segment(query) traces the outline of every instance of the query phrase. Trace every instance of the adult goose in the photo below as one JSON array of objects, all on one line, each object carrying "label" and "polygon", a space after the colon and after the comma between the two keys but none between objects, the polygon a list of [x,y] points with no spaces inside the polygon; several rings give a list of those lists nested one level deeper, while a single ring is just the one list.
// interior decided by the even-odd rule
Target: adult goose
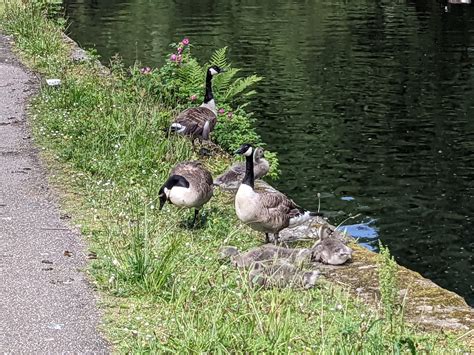
[{"label": "adult goose", "polygon": [[172,170],[169,177],[159,190],[160,210],[162,209],[166,201],[179,207],[194,208],[194,217],[192,223],[194,225],[201,207],[210,200],[213,195],[213,180],[209,171],[203,167],[201,163],[197,161],[190,161],[177,164]]},{"label": "adult goose", "polygon": [[[232,166],[225,172],[214,180],[214,184],[221,187],[225,189],[237,189],[242,181],[245,174],[245,163],[237,163]],[[254,173],[254,178],[259,179],[266,175],[269,171],[270,166],[268,161],[264,157],[264,148],[258,147],[254,150],[253,157],[253,161],[254,165],[253,169]]]},{"label": "adult goose", "polygon": [[253,229],[259,231],[264,232],[266,237],[266,242],[269,242],[269,233],[273,234],[275,243],[278,241],[278,235],[281,230],[288,227],[292,227],[303,223],[312,217],[320,214],[307,211],[300,207],[296,203],[280,192],[276,191],[254,191],[254,173],[253,152],[254,148],[249,144],[244,144],[234,153],[244,155],[246,159],[246,166],[245,175],[235,197],[235,207],[238,218]]},{"label": "adult goose", "polygon": [[219,67],[214,65],[208,68],[206,78],[206,85],[204,101],[199,107],[195,107],[189,108],[181,112],[174,120],[170,127],[170,131],[183,135],[190,136],[193,143],[196,138],[201,139],[208,140],[210,134],[216,125],[217,119],[217,110],[212,89],[212,80],[213,76],[225,71]]}]

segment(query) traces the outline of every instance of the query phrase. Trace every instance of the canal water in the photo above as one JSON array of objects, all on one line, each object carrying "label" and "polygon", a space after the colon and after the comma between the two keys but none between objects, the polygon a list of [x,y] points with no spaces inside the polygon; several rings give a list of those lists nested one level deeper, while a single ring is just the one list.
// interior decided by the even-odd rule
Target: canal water
[{"label": "canal water", "polygon": [[257,128],[269,148],[279,153],[282,175],[275,185],[308,209],[317,209],[319,192],[322,209],[336,224],[341,222],[369,248],[376,248],[379,238],[388,245],[399,263],[417,271],[439,284],[464,296],[470,304],[474,304],[474,34],[474,5],[451,5],[441,1],[404,1],[240,0],[151,1],[147,0],[65,0],[63,5],[68,18],[70,35],[84,47],[95,48],[105,62],[117,52],[128,65],[137,60],[150,67],[161,65],[171,43],[187,36],[196,47],[194,53],[204,61],[214,49],[228,45],[233,65],[243,68],[243,74],[257,73],[265,78],[259,85],[251,107],[258,119]]}]

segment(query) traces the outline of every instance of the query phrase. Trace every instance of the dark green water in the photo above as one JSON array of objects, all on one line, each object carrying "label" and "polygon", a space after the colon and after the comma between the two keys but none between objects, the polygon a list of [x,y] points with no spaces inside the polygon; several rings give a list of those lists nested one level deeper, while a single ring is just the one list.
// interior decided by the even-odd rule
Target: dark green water
[{"label": "dark green water", "polygon": [[317,192],[321,193],[322,208],[335,222],[342,221],[350,215],[361,214],[356,219],[346,222],[350,232],[361,237],[361,242],[373,248],[379,238],[390,247],[398,262],[421,273],[435,282],[464,296],[470,304],[474,304],[474,276],[473,257],[474,235],[474,5],[450,5],[435,1],[301,1],[297,0],[225,1],[151,1],[141,0],[103,1],[69,0],[64,5],[70,21],[69,34],[84,47],[95,47],[105,61],[118,52],[129,65],[137,60],[148,66],[160,66],[170,43],[188,36],[197,47],[194,53],[205,60],[213,49],[229,45],[232,62],[246,73],[256,73],[266,78],[259,85],[252,109],[258,118],[258,130],[271,149],[279,153],[283,177],[275,185],[308,209],[317,209]]}]

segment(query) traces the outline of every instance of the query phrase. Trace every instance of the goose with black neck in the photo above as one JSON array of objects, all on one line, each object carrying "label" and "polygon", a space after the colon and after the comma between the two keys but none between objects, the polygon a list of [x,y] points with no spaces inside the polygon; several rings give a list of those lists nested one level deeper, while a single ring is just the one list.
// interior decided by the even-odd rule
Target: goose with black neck
[{"label": "goose with black neck", "polygon": [[213,195],[213,179],[209,171],[198,161],[188,161],[177,164],[172,170],[168,179],[161,187],[159,191],[160,209],[161,211],[166,201],[179,207],[194,208],[194,217],[192,223],[194,227],[200,208],[210,200]]},{"label": "goose with black neck", "polygon": [[235,197],[235,207],[236,213],[239,219],[253,229],[265,233],[266,239],[266,243],[270,241],[269,234],[273,234],[274,241],[278,243],[278,236],[280,231],[288,227],[294,227],[307,221],[314,216],[322,215],[320,213],[316,213],[305,210],[299,206],[292,200],[279,191],[256,191],[254,187],[255,176],[254,175],[253,146],[247,143],[242,145],[235,153],[244,155],[246,159],[246,166],[245,175]]},{"label": "goose with black neck", "polygon": [[209,137],[217,122],[217,109],[212,88],[212,77],[226,70],[214,65],[208,68],[206,76],[206,86],[204,100],[202,104],[198,107],[189,108],[181,112],[170,126],[169,131],[191,137],[193,144],[195,139],[204,140],[209,140]]}]

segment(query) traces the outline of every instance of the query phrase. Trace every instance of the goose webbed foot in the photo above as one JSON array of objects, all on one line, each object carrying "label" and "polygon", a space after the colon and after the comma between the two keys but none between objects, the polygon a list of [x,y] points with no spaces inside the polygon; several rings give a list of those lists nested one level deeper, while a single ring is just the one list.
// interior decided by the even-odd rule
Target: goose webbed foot
[{"label": "goose webbed foot", "polygon": [[195,209],[194,214],[194,216],[192,222],[190,226],[191,229],[198,229],[203,228],[206,224],[207,218],[206,214],[201,213],[200,215],[199,213],[200,209]]}]

